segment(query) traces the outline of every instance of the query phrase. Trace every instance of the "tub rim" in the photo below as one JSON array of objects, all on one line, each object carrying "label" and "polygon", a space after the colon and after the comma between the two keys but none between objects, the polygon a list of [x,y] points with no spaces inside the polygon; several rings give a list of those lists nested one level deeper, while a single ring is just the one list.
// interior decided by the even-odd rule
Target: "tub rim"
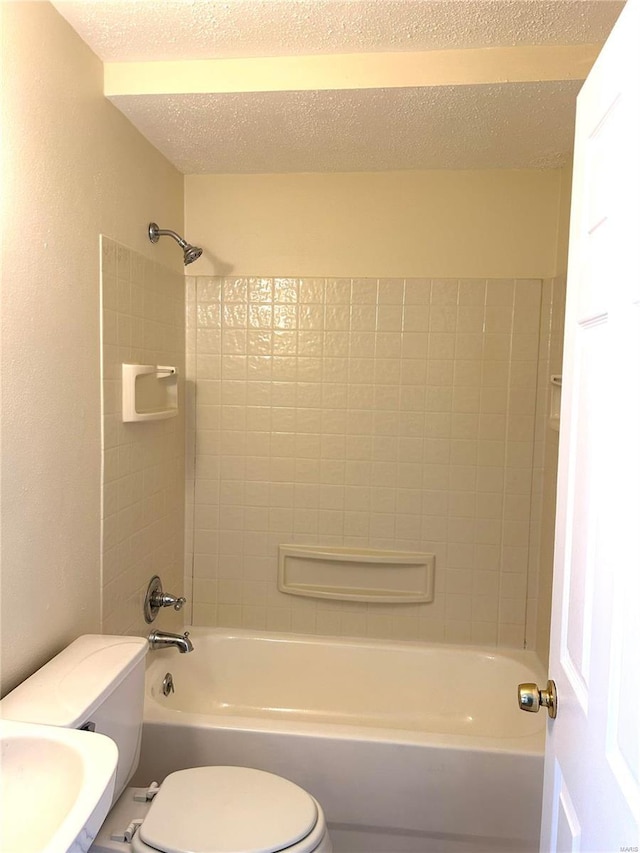
[{"label": "tub rim", "polygon": [[[281,721],[265,716],[222,715],[164,707],[150,691],[150,676],[175,664],[175,650],[163,649],[147,656],[145,686],[144,723],[188,727],[200,730],[213,729],[231,730],[243,733],[284,734],[300,737],[359,741],[432,747],[438,749],[472,750],[483,752],[502,752],[521,755],[544,754],[546,734],[544,720],[538,731],[517,736],[501,737],[452,733],[434,733],[408,729],[294,720]],[[196,648],[199,638],[212,637],[222,639],[249,639],[262,641],[295,642],[314,645],[346,645],[364,648],[391,648],[395,650],[472,652],[493,658],[503,658],[525,665],[538,676],[536,680],[544,679],[545,670],[537,654],[530,650],[468,644],[451,644],[405,640],[389,640],[328,636],[314,634],[266,631],[240,628],[187,626]],[[514,684],[514,703],[516,700],[516,684]]]}]

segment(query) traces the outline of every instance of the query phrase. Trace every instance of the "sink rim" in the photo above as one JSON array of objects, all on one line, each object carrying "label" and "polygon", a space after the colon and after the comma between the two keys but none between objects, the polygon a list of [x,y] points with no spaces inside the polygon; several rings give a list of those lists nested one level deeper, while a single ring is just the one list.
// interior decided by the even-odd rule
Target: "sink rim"
[{"label": "sink rim", "polygon": [[[43,750],[47,742],[68,747],[81,762],[82,780],[74,801],[61,818],[43,846],[37,847],[24,843],[16,852],[37,850],[41,853],[57,853],[61,850],[70,850],[85,828],[87,836],[95,835],[111,807],[114,789],[118,756],[117,746],[111,739],[101,734],[0,718],[0,738],[3,742],[18,739],[43,743]],[[27,826],[33,819],[33,804],[26,801],[23,816]],[[2,766],[0,770],[0,779],[3,786],[10,783],[10,773]],[[5,814],[0,832],[0,841],[5,838],[8,822]],[[56,785],[56,774],[53,768],[51,775],[51,783]],[[25,843],[29,839],[28,829],[25,835]]]}]

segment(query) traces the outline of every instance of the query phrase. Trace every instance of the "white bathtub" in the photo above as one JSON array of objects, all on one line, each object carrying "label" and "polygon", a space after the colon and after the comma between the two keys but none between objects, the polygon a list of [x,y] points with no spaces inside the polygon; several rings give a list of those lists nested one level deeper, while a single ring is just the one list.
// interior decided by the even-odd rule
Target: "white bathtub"
[{"label": "white bathtub", "polygon": [[[545,719],[518,711],[515,692],[518,682],[545,680],[534,653],[466,647],[333,639],[295,635],[193,628],[194,653],[182,656],[169,649],[149,655],[141,765],[134,782],[141,785],[184,767],[212,764],[251,765],[292,779],[313,794],[325,808],[336,853],[488,853],[537,850],[541,804]],[[174,674],[175,694],[164,698],[161,687],[166,672]]]}]

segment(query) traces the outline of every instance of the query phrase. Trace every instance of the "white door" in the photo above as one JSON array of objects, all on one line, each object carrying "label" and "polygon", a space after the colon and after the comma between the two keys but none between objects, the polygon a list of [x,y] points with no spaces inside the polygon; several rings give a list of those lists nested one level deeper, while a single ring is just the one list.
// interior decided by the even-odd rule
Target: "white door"
[{"label": "white door", "polygon": [[561,423],[550,668],[558,693],[558,717],[548,722],[541,851],[592,851],[617,853],[640,849],[640,252],[640,0],[629,0],[578,98]]}]

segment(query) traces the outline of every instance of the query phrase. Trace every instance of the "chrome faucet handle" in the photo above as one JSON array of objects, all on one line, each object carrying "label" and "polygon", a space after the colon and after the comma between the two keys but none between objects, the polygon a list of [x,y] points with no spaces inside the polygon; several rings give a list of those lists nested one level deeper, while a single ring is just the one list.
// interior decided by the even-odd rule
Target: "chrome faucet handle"
[{"label": "chrome faucet handle", "polygon": [[186,602],[186,597],[177,597],[163,592],[162,583],[158,575],[154,575],[150,581],[146,593],[144,604],[144,616],[147,623],[151,623],[156,617],[159,610],[164,607],[173,607],[176,611],[180,611]]},{"label": "chrome faucet handle", "polygon": [[176,611],[181,610],[186,601],[186,597],[176,597],[166,593],[156,592],[151,595],[151,606],[159,608],[164,607],[169,607],[173,606]]}]

